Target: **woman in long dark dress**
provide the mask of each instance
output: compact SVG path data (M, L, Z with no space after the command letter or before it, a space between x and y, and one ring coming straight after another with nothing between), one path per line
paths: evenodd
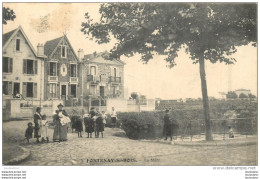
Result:
M39 139L41 137L41 133L40 128L41 130L40 125L40 121L42 118L41 112L41 108L39 106L38 108L37 106L36 111L34 115L34 123L35 125L34 130L35 128L34 134L34 138L38 139L35 141L38 143L40 142Z
M104 128L102 114L98 114L98 116L96 120L97 134L97 138L99 138L99 133L101 132L102 137L103 139L103 134Z
M83 129L82 122L81 118L78 116L76 118L75 125L75 129L78 133L78 137L82 137L82 133Z
M56 107L58 107L58 110L56 110L56 113L53 117L53 118L55 125L53 136L53 140L54 142L61 141L67 141L67 124L68 126L67 122L69 121L63 121L63 117L64 118L68 117L68 115L64 109L63 111L63 106L64 105L60 104Z
M165 138L166 141L168 136L169 136L172 142L172 123L170 119L169 112L169 110L167 110L165 111L164 120L164 126L163 130L164 129L163 131Z
M92 138L92 134L94 131L94 122L93 118L90 118L92 117L88 114L85 114L84 117L85 132L89 133L88 134L87 138L90 138L88 137Z

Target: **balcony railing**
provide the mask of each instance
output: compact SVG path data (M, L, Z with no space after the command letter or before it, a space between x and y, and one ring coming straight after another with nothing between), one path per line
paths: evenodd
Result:
M121 77L117 77L111 76L109 78L109 82L117 83L121 83Z
M73 83L78 83L78 77L70 77L70 83L75 82Z
M58 77L56 76L48 76L48 81L51 82L57 82L58 81Z
M99 82L100 81L100 77L95 75L87 75L87 82Z

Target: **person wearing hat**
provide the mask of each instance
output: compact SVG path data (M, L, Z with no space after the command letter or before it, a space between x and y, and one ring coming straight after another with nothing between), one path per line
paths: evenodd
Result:
M41 137L41 133L40 128L41 130L40 126L42 118L41 112L41 108L39 106L38 108L37 106L36 111L34 115L34 120L35 128L34 126L35 131L34 132L34 138L38 139L35 141L38 143L40 143L39 138Z
M168 108L166 111L165 109L165 114L163 120L164 118L164 128L163 133L165 137L165 139L166 141L168 136L169 136L172 142L172 123L170 119L169 112Z
M58 110L56 110L54 115L53 118L55 126L53 136L53 140L54 142L67 141L67 125L70 121L70 120L67 113L63 108L63 105L61 103L57 106L58 108Z

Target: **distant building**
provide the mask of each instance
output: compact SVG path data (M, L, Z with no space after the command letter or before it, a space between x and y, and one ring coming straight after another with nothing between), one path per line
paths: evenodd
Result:
M251 90L247 89L240 89L233 91L237 94L238 98L240 94L243 93L248 96L248 94L251 94Z

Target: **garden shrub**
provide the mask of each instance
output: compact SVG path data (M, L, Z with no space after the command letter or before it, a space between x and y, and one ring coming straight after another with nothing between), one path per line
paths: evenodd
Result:
M228 133L228 126L231 126L234 130L236 132L243 134L253 134L257 133L257 104L249 101L214 101L214 103L212 102L210 107L211 127L213 133ZM126 112L118 114L118 118L121 120L122 128L130 139L146 139L153 138L162 137L163 127L164 123L163 121L164 111L151 111L147 112ZM171 119L173 120L173 126L175 126L173 131L173 135L179 135L183 136L188 135L195 135L205 133L205 125L203 109L201 108L194 109L194 108L189 109L179 109L171 110L169 114ZM235 110L239 118L247 118L243 119L231 120L224 118L224 113L229 110Z

